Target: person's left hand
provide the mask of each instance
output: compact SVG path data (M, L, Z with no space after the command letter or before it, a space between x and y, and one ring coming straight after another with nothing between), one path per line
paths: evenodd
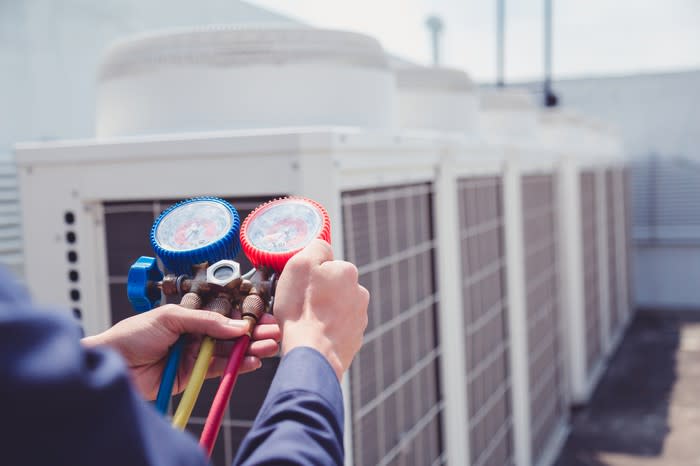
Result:
M214 356L206 378L216 377L222 374L234 342L230 340L245 334L248 329L246 321L227 318L215 312L200 310L193 310L172 304L163 306L125 319L104 332L94 336L86 337L82 341L85 346L107 345L115 349L124 357L131 372L132 380L144 398L152 400L156 397L164 367L167 361L169 348L177 341L181 334L188 334L189 338L183 352L173 390L173 394L181 392L185 388L197 356L203 335L208 335L222 341L217 342ZM280 338L280 330L274 318L268 314L264 314L253 333L253 340L243 361L240 372L248 372L258 369L261 365L261 358L272 357L278 353L278 342Z

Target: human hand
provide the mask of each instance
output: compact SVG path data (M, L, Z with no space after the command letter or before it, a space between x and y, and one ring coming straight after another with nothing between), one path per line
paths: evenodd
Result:
M280 277L276 290L274 312L282 332L282 355L286 354L293 349L300 346L312 347L324 355L334 369L339 380L347 369L361 346L364 331L367 325L367 310L369 299L369 291L358 284L358 270L354 265L348 262L333 260L332 249L326 241L315 240L287 263Z
M216 377L222 374L234 342L232 339L242 336L248 331L248 324L245 320L227 318L215 312L189 309L173 304L169 304L125 319L104 332L94 336L87 337L82 340L85 346L107 345L117 350L125 359L130 370L133 382L145 399L155 399L163 370L167 361L169 349L182 334L188 334L188 340L183 351L174 386L173 393L179 393L185 388L197 356L203 335L207 335L223 341L217 341L214 357L207 373L207 378ZM241 365L241 373L253 371L261 366L261 358L274 356L278 351L278 342L280 338L280 330L274 317L265 313L253 331L253 340Z

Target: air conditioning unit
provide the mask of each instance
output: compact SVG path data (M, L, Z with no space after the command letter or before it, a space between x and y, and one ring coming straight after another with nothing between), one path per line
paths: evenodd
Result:
M100 74L97 140L25 145L18 149L27 257L27 280L37 300L73 308L88 333L100 331L131 313L125 286L127 270L135 257L151 253L147 234L156 215L175 201L192 196L213 195L228 199L244 214L264 200L287 194L304 195L323 203L332 218L335 254L359 265L361 282L374 293L366 341L345 382L348 463L381 463L405 457L430 465L445 455L440 436L443 407L438 378L441 349L435 327L439 299L434 271L433 198L437 148L432 139L406 137L389 130L393 124L394 76L380 47L372 39L345 32L306 30L237 30L217 28L154 35L120 43L108 53ZM231 464L235 450L254 418L273 375L277 361L266 361L262 369L240 380L213 457L214 464ZM201 428L216 384L207 384L188 428L196 434Z
M630 213L626 170L619 139L606 128L579 115L561 111L555 111L542 116L542 131L548 147L560 157L558 190L560 195L560 237L565 248L560 246L562 302L568 310L567 338L572 404L586 403L604 371L608 358L617 345L631 317L632 303L629 273L629 245Z
M151 253L148 237L155 216L178 199L209 194L230 200L244 215L264 200L289 194L311 197L324 205L332 218L335 254L358 264L361 282L372 291L371 317L364 345L350 371L350 423L357 464L405 455L437 459L443 454L439 438L442 405L437 380L440 349L434 326L439 301L433 263L435 244L432 225L434 181L437 153L434 142L378 133L309 128L300 132L234 132L205 135L144 136L112 141L88 141L23 146L18 152L27 252L27 281L34 296L42 302L72 307L88 334L99 331L132 313L126 297L126 274L135 257ZM258 373L241 378L214 462L227 461L254 418L274 371L274 363ZM191 426L195 431L203 424L208 406L196 407ZM216 386L205 387L203 398Z
M566 432L568 404L596 382L585 366L593 338L603 343L602 333L588 334L584 265L597 296L612 297L600 289L616 289L614 305L591 304L597 329L615 307L617 319L606 328L610 348L627 320L626 261L619 258L626 244L623 174L613 139L596 130L600 139L584 151L578 141L561 135L572 126L557 115L542 123L529 95L512 91L484 95L479 112L477 92L466 74L453 70L427 69L390 70L382 48L372 39L353 33L307 29L236 29L221 27L170 31L123 40L109 50L99 73L97 139L21 145L17 151L21 192L27 282L38 301L71 308L87 333L95 333L132 314L126 295L126 276L133 259L151 253L148 235L154 219L169 205L184 198L207 195L229 199L244 216L260 203L285 194L311 197L325 206L331 216L334 253L358 265L361 283L372 292L365 342L343 384L346 406L346 451L348 464L495 464L544 465L553 462ZM215 465L229 464L261 405L278 361L270 360L256 373L241 377L212 459ZM188 427L196 435L202 427L216 383L205 385ZM617 210L591 213L590 200L603 204L608 195ZM576 283L564 286L558 276Z
M499 150L505 162L502 202L505 222L502 246L505 250L503 306L507 308L507 339L501 351L509 357L509 376L502 389L510 391L510 412L504 415L512 424L501 429L512 437L512 461L516 464L547 465L554 461L565 439L569 421L568 416L567 368L564 352L566 309L561 305L557 282L560 264L558 260L560 240L557 228L559 199L557 188L557 157L543 145L538 118L539 113L532 95L521 89L495 89L482 93L480 120L484 138ZM492 398L497 391L492 388L488 393Z

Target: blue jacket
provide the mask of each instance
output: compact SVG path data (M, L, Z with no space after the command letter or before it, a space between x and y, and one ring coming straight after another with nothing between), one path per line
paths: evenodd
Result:
M76 466L205 465L206 458L194 438L171 427L131 386L125 363L117 353L107 348L85 349L80 343L80 330L69 318L41 310L31 304L25 292L4 270L0 270L0 433L0 463L7 466L38 465ZM324 357L311 348L297 348L283 358L258 417L239 450L234 464L249 465L330 465L343 463L343 408L340 387L334 372Z

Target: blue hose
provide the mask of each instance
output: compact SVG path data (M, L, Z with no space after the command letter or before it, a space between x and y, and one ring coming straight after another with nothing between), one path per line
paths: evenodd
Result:
M185 335L182 335L170 349L167 362L163 372L155 404L158 411L165 415L167 411L172 393L173 387L177 373L181 356L185 342Z

